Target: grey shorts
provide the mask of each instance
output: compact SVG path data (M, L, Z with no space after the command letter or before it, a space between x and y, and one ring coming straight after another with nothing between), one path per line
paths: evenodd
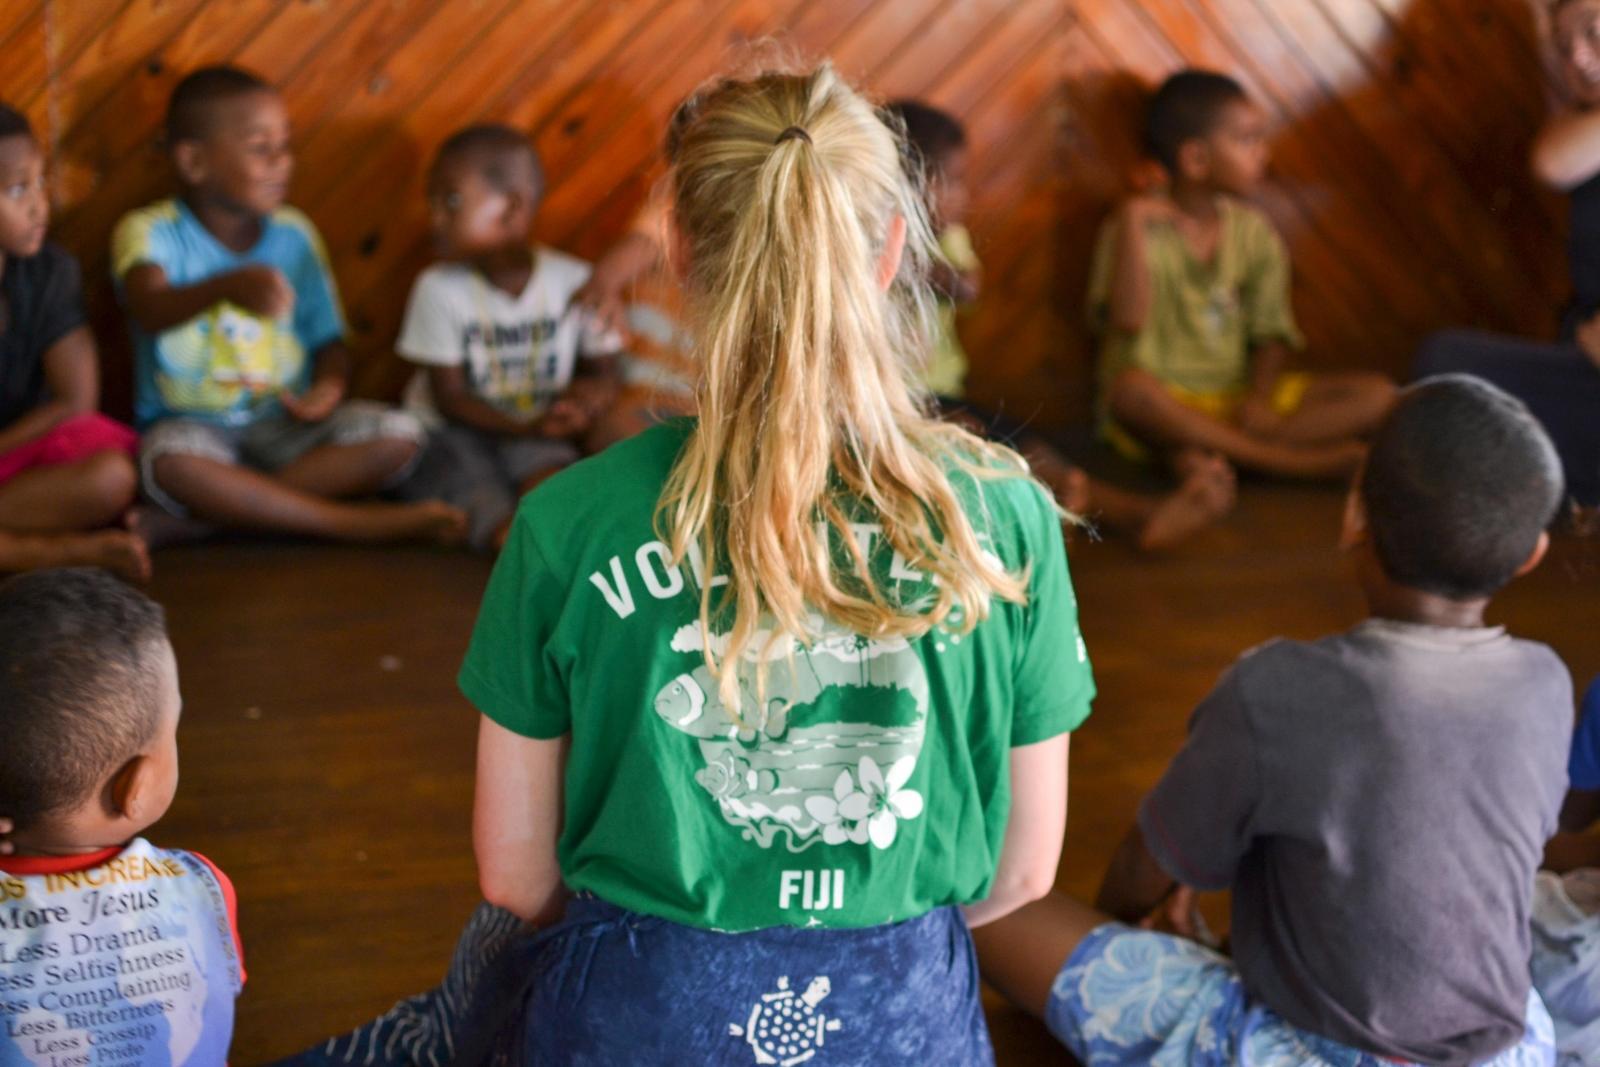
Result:
M500 438L464 426L446 425L432 431L428 444L412 475L397 486L397 494L408 500L441 499L467 513L469 544L483 551L492 545L496 531L515 511L522 483L532 476L571 464L581 457L581 451L570 441L529 438Z
M271 473L322 446L359 444L375 440L400 439L422 444L427 433L415 415L377 402L357 400L341 405L329 418L317 423L303 423L283 413L265 416L245 426L229 427L186 417L167 418L152 425L142 433L139 462L144 493L151 502L176 515L186 515L186 509L162 490L153 472L156 461L167 454L196 456ZM406 478L415 463L395 475L395 483Z

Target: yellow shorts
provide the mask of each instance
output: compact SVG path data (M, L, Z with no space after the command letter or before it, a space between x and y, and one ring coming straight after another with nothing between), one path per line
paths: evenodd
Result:
M1208 393L1193 391L1172 383L1162 383L1168 392L1186 407L1222 421L1233 421L1240 406L1248 394L1242 389ZM1308 373L1283 373L1277 379L1271 400L1274 412L1281 416L1292 414L1301 406L1313 380ZM1132 460L1148 460L1153 454L1147 445L1109 417L1102 428L1102 437L1120 454Z

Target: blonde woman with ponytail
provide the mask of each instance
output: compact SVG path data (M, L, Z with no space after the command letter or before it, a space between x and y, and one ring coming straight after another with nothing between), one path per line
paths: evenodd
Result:
M671 182L670 258L683 283L702 369L697 416L656 427L550 479L525 502L491 580L460 682L481 714L474 838L485 897L542 928L519 959L523 1050L533 1062L601 1064L989 1064L969 930L1044 894L1053 882L1065 825L1068 733L1086 718L1093 693L1054 504L1013 453L931 418L913 382L930 339L929 228L892 123L828 68L716 82L686 104Z

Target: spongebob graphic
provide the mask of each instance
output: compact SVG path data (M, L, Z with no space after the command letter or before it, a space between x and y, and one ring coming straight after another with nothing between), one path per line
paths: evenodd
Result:
M166 406L174 410L220 413L253 406L257 401L298 383L306 356L288 320L271 320L225 301L192 320L157 337L157 383Z

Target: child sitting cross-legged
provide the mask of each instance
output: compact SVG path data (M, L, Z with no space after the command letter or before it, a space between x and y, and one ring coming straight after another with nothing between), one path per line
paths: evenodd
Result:
M434 235L444 261L425 270L413 286L397 347L418 368L410 399L436 427L419 468L399 489L408 498L442 498L466 511L470 544L482 550L501 547L520 495L582 455L584 439L616 398L621 338L586 309L572 305L572 297L590 278L588 263L529 241L545 179L537 152L524 134L503 125L480 125L457 132L439 148L428 179Z
M213 1067L226 1062L244 972L236 928L236 902L230 881L209 861L194 853L155 847L140 835L166 813L178 784L177 729L181 707L176 667L161 607L100 569L37 570L0 586L0 811L0 832L7 832L0 869L0 1064L50 1067L91 1062Z
M1233 79L1206 71L1183 71L1166 80L1149 104L1146 145L1171 179L1167 192L1130 198L1105 226L1096 250L1089 298L1092 321L1101 334L1100 373L1101 430L1111 445L1132 458L1162 455L1180 475L1214 456L1241 467L1283 477L1346 477L1360 460L1363 438L1375 427L1393 399L1394 385L1380 375L1368 373L1305 374L1286 370L1289 353L1301 343L1290 302L1288 253L1268 218L1245 202L1264 178L1268 157L1265 117Z
M1548 438L1522 404L1480 380L1452 376L1426 380L1405 391L1378 431L1344 517L1342 543L1350 553L1371 615L1350 631L1310 642L1274 640L1241 658L1193 713L1186 742L1149 796L1105 876L1096 910L1055 895L976 933L983 971L1013 1001L1039 1015L1082 1063L1375 1067L1383 1063L1530 1065L1552 1063L1551 1019L1530 983L1530 913L1536 869L1562 803L1572 704L1571 677L1552 650L1484 624L1484 611L1496 591L1540 562L1562 490L1560 462ZM1148 925L1194 932L1193 891L1232 889L1231 958Z
M159 507L143 512L143 527L155 540L196 533L204 525L286 532L353 542L458 540L463 526L460 512L438 501L401 504L351 501L392 485L413 465L425 434L413 416L368 401L346 402L349 359L338 296L321 238L307 217L284 204L293 163L285 103L267 83L235 67L210 67L192 73L175 87L167 113L166 136L181 194L130 213L119 223L113 241L113 268L132 324L136 355L136 416L144 432L140 462L146 493Z
M132 457L138 440L132 430L98 413L99 379L95 342L85 322L79 266L69 253L45 239L51 210L46 188L44 155L24 116L0 104L0 572L79 564L105 566L131 579L149 576L149 554L142 537L118 525L134 502L138 481Z
M965 394L968 359L957 329L957 309L978 298L982 268L964 222L970 197L967 186L968 152L965 128L951 114L917 100L891 101L886 110L903 126L912 172L924 189L941 256L933 270L933 285L940 298L938 330L920 382L931 393L942 416L967 425L969 429L1008 442L1027 458L1037 477L1052 488L1059 504L1068 511L1134 536L1142 548L1154 550L1171 548L1225 515L1236 500L1233 470L1220 458L1196 456L1186 469L1179 489L1161 498L1120 489L1093 477L1070 461L1042 435L1015 420L969 403Z

